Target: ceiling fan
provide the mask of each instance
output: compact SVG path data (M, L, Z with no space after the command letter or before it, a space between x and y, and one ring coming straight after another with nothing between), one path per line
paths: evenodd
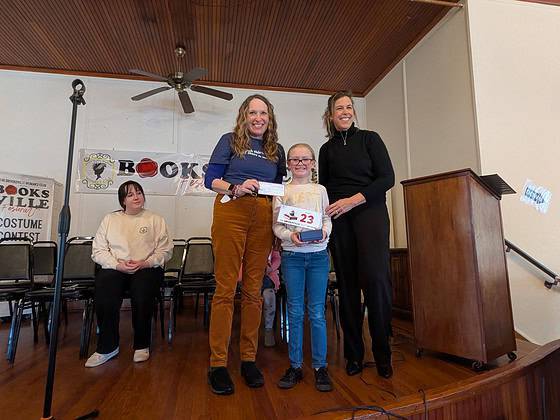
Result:
M167 77L138 69L133 69L129 70L131 73L148 77L162 82L166 82L169 86L164 86L150 90L132 97L132 101L138 101L161 92L174 88L177 92L183 109L185 113L190 113L194 112L194 107L188 94L187 89L200 93L205 94L230 101L234 96L229 93L211 88L193 84L194 81L203 77L207 74L207 70L203 68L194 68L185 74L181 71L177 71L168 75ZM175 49L175 54L178 60L183 58L186 52L183 47L179 46Z

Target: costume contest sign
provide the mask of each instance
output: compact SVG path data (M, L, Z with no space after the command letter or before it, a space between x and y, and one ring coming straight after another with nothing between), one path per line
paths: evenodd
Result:
M4 172L0 172L0 238L16 238L27 237L33 241L44 240L53 240L56 236L56 228L58 215L60 211L61 184L50 178L44 178Z
M162 153L127 151L80 149L78 164L78 179L76 183L76 191L83 193L110 193L115 194L122 183L128 180L134 180L141 184L146 194L165 195L200 195L209 196L215 194L204 187L204 177L210 156L206 155L173 153Z

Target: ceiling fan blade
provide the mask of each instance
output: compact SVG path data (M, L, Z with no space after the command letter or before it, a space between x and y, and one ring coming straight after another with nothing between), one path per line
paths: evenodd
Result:
M187 92L186 91L182 91L178 93L183 109L185 113L190 113L194 112L194 108L189 96Z
M149 72L139 69L130 69L129 72L135 74L144 76L160 81L164 81L165 83L168 79L166 77L153 73Z
M191 85L190 87L193 91L209 95L223 99L228 101L232 99L233 95L229 93L222 91L202 86L196 85Z
M171 89L171 87L169 86L163 86L165 87L160 87L140 94L132 97L131 99L134 101L138 101L161 92Z
M184 75L184 80L188 82L192 82L193 81L201 78L207 75L208 71L204 68L194 68Z

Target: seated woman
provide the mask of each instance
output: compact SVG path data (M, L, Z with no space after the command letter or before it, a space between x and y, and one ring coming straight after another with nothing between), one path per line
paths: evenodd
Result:
M151 321L155 299L159 292L159 288L164 276L163 267L165 262L171 258L173 246L165 221L161 216L144 209L145 197L141 185L134 181L127 181L120 186L118 192L119 202L123 210L113 212L105 216L95 236L92 249L92 259L102 267L96 275L95 284L95 305L99 334L96 352L86 361L85 367L97 367L119 354L119 317L123 296L126 290L130 291L134 337L134 362L148 361L151 336Z

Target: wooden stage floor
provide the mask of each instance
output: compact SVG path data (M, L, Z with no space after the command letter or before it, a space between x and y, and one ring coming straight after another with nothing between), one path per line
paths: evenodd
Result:
M322 412L329 412L318 417L344 416L344 412L333 410L360 405L386 406L408 396L475 376L468 362L428 352L420 359L415 358L411 323L395 320L393 349L395 374L389 381L378 377L374 367L366 368L360 376L349 377L345 374L342 344L337 339L329 307L327 314L328 328L329 371L334 382L334 391L327 393L316 392L310 363L309 334L306 330L304 381L291 390L281 390L275 384L288 366L287 345L277 336L278 345L273 348L260 347L257 361L264 373L266 385L259 389L248 389L239 374L239 313L234 319L234 332L230 346L229 367L237 390L230 396L216 396L209 389L206 376L209 352L207 332L202 325L202 317L194 319L190 299L178 319L177 331L171 346L154 330L154 340L151 360L135 365L132 360L130 312L122 312L120 355L114 360L94 369L86 369L78 358L81 313L71 313L68 327L61 323L52 415L59 419L72 419L98 408L102 419L290 419L313 416ZM12 368L3 357L0 361L0 419L40 419L42 412L48 350L40 327L40 343L33 345L31 324L27 321L22 328L16 361ZM520 358L538 347L525 341L518 341L518 354ZM0 329L0 346L5 350L9 324L1 324ZM504 355L495 365L502 365L508 362ZM369 349L365 359L371 361L372 357Z

